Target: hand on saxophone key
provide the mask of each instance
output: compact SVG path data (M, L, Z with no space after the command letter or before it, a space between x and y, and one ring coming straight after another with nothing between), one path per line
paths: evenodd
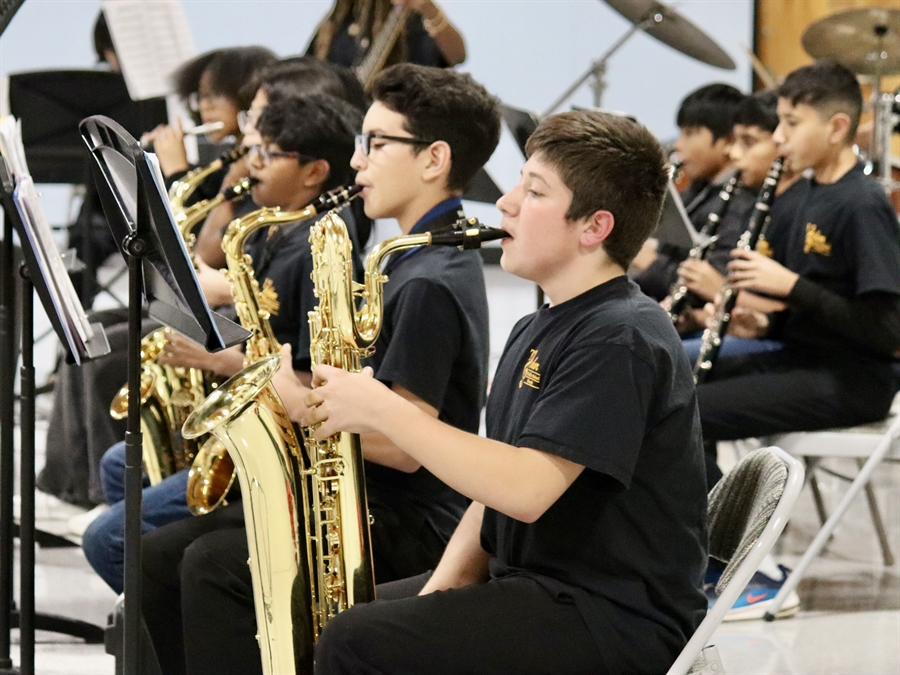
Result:
M314 388L304 399L304 403L308 408L305 421L307 425L322 424L315 432L316 440L323 440L339 432L347 432L361 434L378 430L379 409L393 395L387 387L374 378L374 370L368 366L358 373L353 373L327 365L319 365L314 367L312 384Z

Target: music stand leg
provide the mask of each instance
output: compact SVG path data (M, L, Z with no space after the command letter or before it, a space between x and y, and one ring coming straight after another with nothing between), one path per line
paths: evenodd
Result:
M34 675L35 643L35 426L35 385L33 311L33 287L25 264L19 269L23 280L22 291L22 362L20 374L21 395L20 412L20 486L21 504L20 527L20 667L22 675Z
M129 391L126 439L125 500L124 588L125 594L123 630L123 652L124 672L130 675L140 675L141 631L141 521L143 480L142 441L140 422L140 386L141 364L140 354L142 307L143 298L142 257L146 251L145 242L133 234L125 240L129 275L129 325L127 370Z
M2 246L0 250L0 329L0 673L12 673L11 640L13 601L13 531L14 449L14 384L16 360L14 338L14 284L12 223L9 218L5 218Z

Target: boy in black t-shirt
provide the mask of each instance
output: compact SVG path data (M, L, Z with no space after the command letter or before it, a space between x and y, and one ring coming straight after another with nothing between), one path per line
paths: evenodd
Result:
M540 284L551 303L515 326L495 374L487 410L487 440L439 422L390 392L369 373L353 374L322 366L314 368L314 381L321 385L306 396L308 422L324 422L317 433L323 437L338 430L381 433L452 488L473 499L433 574L379 587L376 601L344 611L327 625L316 648L316 674L349 674L568 673L657 673L665 671L703 617L706 603L700 588L706 556L706 495L696 402L688 363L667 314L625 277L625 269L657 222L668 175L660 146L644 128L626 119L593 111L565 113L545 119L528 142L528 159L519 185L498 201L508 239L503 240L502 265L507 271Z
M852 147L862 105L861 90L852 72L833 62L821 61L792 72L779 89L778 112L780 122L774 137L790 169L797 174L811 169L813 178L802 178L775 203L768 237L772 258L757 252L734 251L728 281L735 288L768 296L782 302L785 309L770 316L754 312L735 313L731 327L748 336L764 336L783 341L783 349L775 353L718 359L709 381L697 388L704 437L713 442L789 432L848 426L879 420L887 414L898 385L892 366L900 347L900 230L892 208L879 184L865 175ZM736 605L745 619L763 616L783 580L773 579L766 589L752 589ZM785 611L796 611L799 600L792 607L785 605Z
M677 116L679 135L675 143L675 149L682 163L681 171L690 181L690 185L680 194L689 218L698 232L705 225L710 213L719 207L719 195L723 186L733 174L734 167L729 154L733 136L734 114L744 98L743 94L728 84L711 84L703 87L688 95L681 104ZM632 264L635 280L644 292L658 300L665 298L678 278L678 265L688 254L687 250L665 245L656 250L648 242L644 245ZM718 273L724 273L728 252L733 248L742 231L745 217L753 202L754 194L749 190L739 188L733 193L718 230L718 239L711 244L708 255Z

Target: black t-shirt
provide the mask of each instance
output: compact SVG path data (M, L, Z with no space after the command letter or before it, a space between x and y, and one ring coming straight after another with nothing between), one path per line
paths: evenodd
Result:
M440 51L435 41L425 30L421 15L411 11L404 30L404 43L396 47L387 63L391 64L404 61L420 65L438 67L449 67L448 63ZM327 56L327 61L346 67L357 67L365 56L365 52L361 49L357 39L350 35L349 29L353 22L351 17L336 31ZM317 32L307 48L307 55L314 55Z
M862 164L858 164L833 184L821 184L812 179L802 179L790 190L776 200L777 210L773 210L768 239L774 259L803 278L848 299L878 292L900 295L900 230L896 215L881 187L864 173ZM853 343L834 331L820 317L815 307L803 308L793 306L776 318L775 334L793 348L812 349L818 358L831 357L841 360L864 356Z
M534 523L524 523L486 508L481 535L482 547L492 554L491 576L526 575L563 598L573 598L603 655L610 673L663 673L705 615L706 600L701 589L707 554L707 501L698 412L690 365L675 331L665 312L625 277L618 277L553 308L545 307L520 321L513 330L495 374L487 407L487 436L506 443L551 453L586 467L564 494Z
M372 356L363 364L374 367L376 378L388 385L396 383L437 409L441 420L466 431L477 433L485 397L489 351L488 312L482 265L478 252L445 247L423 247L395 255L385 268L390 280L384 285L384 312L383 325ZM408 473L368 462L365 469L369 503L375 508L390 508L411 528L419 528L423 522L439 535L442 545L434 550L435 565L468 504L467 500L421 466L416 472ZM454 208L430 219L422 230L432 230L454 222L463 215Z

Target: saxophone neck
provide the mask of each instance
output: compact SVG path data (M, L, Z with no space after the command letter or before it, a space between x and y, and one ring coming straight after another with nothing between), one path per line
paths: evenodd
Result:
M170 188L169 193L170 202L173 212L177 214L185 208L184 204L206 178L223 168L235 162L246 154L247 148L240 146L224 154L206 166L196 168L187 173L182 179L174 182Z

